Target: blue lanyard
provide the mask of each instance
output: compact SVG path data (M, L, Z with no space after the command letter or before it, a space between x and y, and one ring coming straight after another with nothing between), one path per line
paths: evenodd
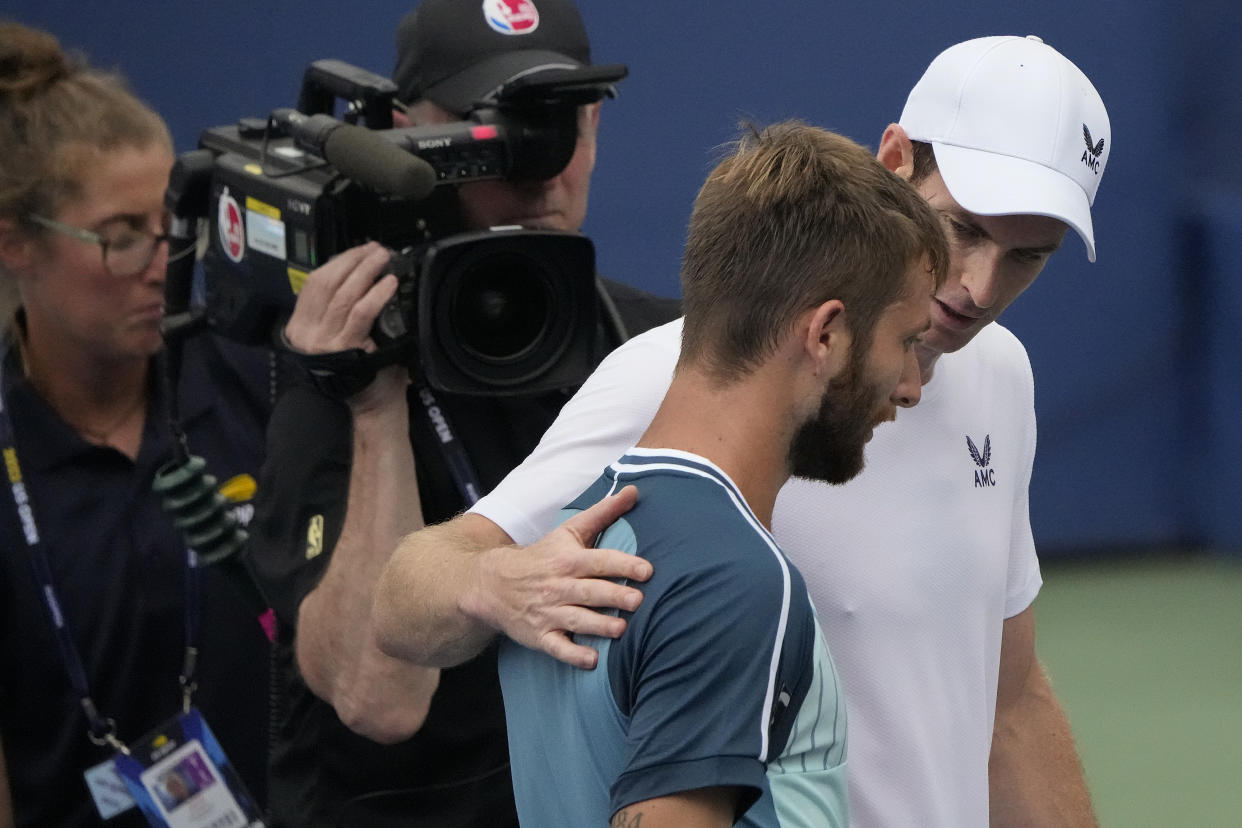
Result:
M436 436L436 442L444 458L454 481L467 506L472 506L481 498L481 487L473 465L463 444L457 437L450 424L447 413L439 405L430 389L424 385L416 389L433 432Z
M76 646L54 583L50 563L39 532L34 510L17 455L14 425L3 395L3 372L8 353L8 344L0 341L0 440L14 504L28 550L32 573L56 637L59 651L70 682L89 722L88 737L97 745L107 744L122 752L129 751L117 737L115 721L100 714L92 698L89 683L79 650ZM199 608L199 574L193 552L187 549L187 599L185 603L186 651L180 681L183 688L183 706L188 712L195 687L194 676L198 650Z

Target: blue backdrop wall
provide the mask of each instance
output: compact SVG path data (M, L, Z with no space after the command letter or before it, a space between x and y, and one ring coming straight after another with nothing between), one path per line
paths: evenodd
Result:
M961 0L888 4L782 0L747 2L637 0L622 4L580 0L597 62L626 62L631 72L603 113L600 154L587 226L604 273L673 296L686 216L699 183L742 117L764 122L794 116L838 130L874 148L884 127L898 117L909 89L935 54L955 41L988 34L1038 34L1076 62L1092 78L1110 111L1114 145L1094 213L1099 261L1091 266L1073 234L1035 285L1002 319L1026 342L1035 369L1040 435L1032 498L1036 537L1044 554L1183 544L1235 551L1242 548L1242 387L1232 331L1242 314L1242 280L1232 257L1242 242L1242 164L1234 126L1242 121L1242 7L1226 0L1195 3L1193 16L1167 0L1109 0L1002 4ZM180 150L194 147L199 130L294 104L303 70L311 60L333 56L385 75L393 66L393 29L409 2L310 0L296 3L223 0L205 4L10 0L2 14L49 30L102 66L117 67L170 122Z

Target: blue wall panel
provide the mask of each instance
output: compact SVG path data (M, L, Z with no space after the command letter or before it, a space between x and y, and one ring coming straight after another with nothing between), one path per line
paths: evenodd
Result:
M897 119L909 89L936 52L958 40L989 34L1038 34L1076 62L1094 81L1111 113L1114 147L1094 212L1099 261L1091 266L1073 234L1038 282L1002 319L1027 343L1035 370L1040 437L1032 500L1037 540L1045 551L1194 542L1231 549L1241 528L1233 515L1242 459L1212 471L1189 407L1214 399L1213 447L1237 445L1236 401L1197 384L1206 377L1237 380L1239 363L1224 332L1204 331L1204 315L1186 299L1192 265L1179 247L1187 212L1202 213L1198 181L1209 175L1228 196L1242 189L1236 130L1225 130L1227 116L1241 112L1236 84L1242 13L1230 3L1208 4L1193 19L1169 2L1050 2L1019 4L950 0L934 3L882 4L772 0L762 3L692 1L609 3L581 0L597 62L627 62L632 73L603 112L600 152L586 232L595 240L604 273L672 296L689 206L720 145L731 138L741 117L762 122L794 116L838 130L874 148L886 124ZM305 64L322 57L337 57L387 75L393 60L392 30L408 4L393 2L210 3L137 6L109 0L89 4L23 0L5 14L49 29L100 64L117 66L169 120L180 149L192 148L200 129L293 104ZM1231 277L1204 280L1200 301L1213 304L1212 290L1238 288ZM1235 237L1231 246L1206 243L1220 269L1237 246ZM1237 225L1198 221L1201 233L1234 232ZM1191 484L1211 474L1213 499ZM1226 170L1203 155L1210 149L1229 161ZM1210 372L1193 354L1211 353ZM1221 310L1214 323L1233 327Z

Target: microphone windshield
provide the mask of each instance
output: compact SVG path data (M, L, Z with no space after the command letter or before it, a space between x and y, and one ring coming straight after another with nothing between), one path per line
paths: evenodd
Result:
M323 157L345 176L380 192L417 201L426 198L436 185L436 175L430 164L418 157L385 140L373 131L351 124L342 124L327 135L323 145Z

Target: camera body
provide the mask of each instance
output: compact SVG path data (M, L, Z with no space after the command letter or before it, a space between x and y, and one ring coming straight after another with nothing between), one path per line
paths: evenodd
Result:
M439 391L483 395L527 394L580 384L599 360L594 245L582 234L507 227L471 231L461 226L454 184L489 178L544 179L559 174L574 153L579 105L600 99L625 72L624 66L556 70L534 83L528 77L501 89L495 101L483 102L462 122L424 127L392 129L391 112L395 87L388 80L337 61L318 61L306 71L298 111L279 110L267 119L243 119L234 125L204 130L199 145L211 155L201 211L210 230L203 262L205 309L209 324L219 333L242 342L270 344L288 316L309 273L340 251L374 239L394 251L390 271L398 276L399 290L373 328L373 337L388 361L402 361ZM389 181L383 160L399 147L397 160L429 166L430 195ZM344 120L338 122L331 111L338 97L350 102ZM334 158L332 135L343 137ZM367 130L355 125L365 117Z

